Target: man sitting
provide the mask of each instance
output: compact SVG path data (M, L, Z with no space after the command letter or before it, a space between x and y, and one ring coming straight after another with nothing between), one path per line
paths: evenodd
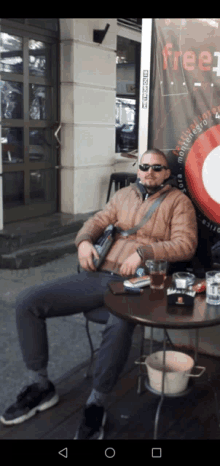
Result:
M78 256L83 272L79 274L73 274L61 279L57 279L26 290L19 294L16 305L16 317L18 336L24 362L27 368L31 383L22 390L15 403L8 408L1 418L2 423L6 425L18 424L35 415L36 411L42 411L56 404L59 399L53 384L48 378L47 370L48 358L48 344L45 318L70 315L90 311L104 305L104 294L110 281L122 281L135 275L136 270L148 259L165 260L173 263L177 261L188 261L194 256L197 246L197 223L195 210L190 199L176 187L175 179L171 174L165 155L157 149L151 149L143 154L138 170L136 183L117 191L102 211L97 213L85 223L77 235L75 243L78 248ZM82 420L75 434L75 439L102 439L104 435L104 426L106 419L105 401L115 384L129 356L135 324L125 321L110 314L104 331L93 374L93 388L85 406ZM134 234L125 239L117 233L115 241L99 271L95 269L93 262L94 257L99 258L93 245L109 224L113 224L125 230L132 228L139 223L155 200L164 192L169 193L146 224Z

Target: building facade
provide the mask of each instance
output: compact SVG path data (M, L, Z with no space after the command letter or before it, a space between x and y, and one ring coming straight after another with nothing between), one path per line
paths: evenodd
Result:
M132 160L121 156L122 153L138 148L139 111L141 30L141 19L88 18L34 19L0 19L0 108L1 112L0 177L0 231L7 224L58 212L73 214L92 212L101 209L105 206L110 175L114 172L127 171L135 173L137 169ZM219 336L216 328L200 332L200 348L209 353L219 353ZM169 333L173 342L194 346L194 332L186 330L179 332L172 329ZM155 329L153 339L162 340L163 334L162 329ZM150 330L146 326L145 337L150 337ZM144 47L148 48L148 40L144 39Z
M0 209L1 229L8 223L60 212L74 214L91 212L101 209L105 206L110 175L114 172L125 171L136 172L137 165L133 166L133 161L121 156L121 153L137 149L139 101L141 30L141 19L88 18L46 19L18 19L1 19L1 22L1 174L1 204Z

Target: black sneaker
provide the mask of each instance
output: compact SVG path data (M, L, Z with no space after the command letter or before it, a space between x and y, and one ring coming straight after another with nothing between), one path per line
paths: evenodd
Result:
M59 397L55 390L54 386L50 381L48 388L42 390L37 383L27 386L25 386L17 397L17 401L8 408L5 412L0 419L1 422L6 425L10 425L19 424L34 416L38 411L42 411L47 409L55 405L59 401Z
M106 422L107 414L103 407L99 407L93 403L91 406L85 407L82 421L75 435L74 439L89 439L87 440L104 439L104 426Z

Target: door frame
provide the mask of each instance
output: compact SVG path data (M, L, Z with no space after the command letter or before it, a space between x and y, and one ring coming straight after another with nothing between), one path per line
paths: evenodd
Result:
M1 27L0 31L23 38L23 74L18 74L1 72L1 80L13 81L23 83L23 119L7 119L1 120L1 127L19 127L23 128L23 145L24 163L15 163L13 165L2 164L2 174L11 172L20 171L24 172L24 205L13 207L8 209L3 207L3 224L20 221L35 217L46 215L59 211L60 195L60 176L59 171L54 168L59 165L59 152L54 134L59 124L60 118L59 112L60 108L59 75L60 71L59 66L60 60L59 35L54 32L34 27L29 25L17 23L7 20L1 20ZM29 195L30 177L30 170L50 169L49 168L55 169L54 176L57 195L52 201L31 202ZM51 76L49 79L45 77L29 76L29 64L28 39L38 40L51 45ZM50 119L48 120L34 120L29 119L29 88L30 84L38 84L44 86L50 86L51 90L51 101L52 105ZM51 130L52 156L51 162L29 162L29 128L47 128Z

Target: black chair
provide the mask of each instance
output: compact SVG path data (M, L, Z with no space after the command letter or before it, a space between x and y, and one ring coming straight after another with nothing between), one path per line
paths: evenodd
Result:
M107 322L109 317L109 311L104 307L100 307L100 308L84 313L83 313L86 320L86 330L90 346L91 354L90 363L86 373L85 372L85 377L88 378L92 376L91 369L93 365L94 359L94 355L98 350L99 349L94 350L94 349L89 329L89 322L92 322L104 325L106 325Z
M86 320L86 330L89 342L91 353L90 363L88 369L84 375L86 379L92 376L92 372L91 370L93 365L94 359L94 355L99 349L94 350L93 344L90 333L89 328L89 322L92 322L104 325L106 325L109 317L109 313L108 309L103 306L103 307L86 312L83 313ZM141 329L140 354L140 359L144 353L144 331L145 327L140 325ZM141 376L142 370L140 365L139 367L139 372L137 390L137 394L141 394ZM168 334L167 330L165 330L167 340L170 344L174 351L175 348ZM79 262L77 268L79 274L80 272L80 267ZM152 327L151 334L153 340L153 329Z
M109 184L109 185L106 204L109 200L112 186L113 182L115 185L115 191L117 191L117 190L127 186L131 183L133 183L135 182L137 178L137 174L133 173L121 172L117 172L119 173L115 173L111 174Z
M99 349L94 350L94 349L89 329L89 322L92 322L104 325L106 325L107 322L109 317L109 313L108 309L103 306L97 309L92 310L88 312L83 313L86 320L86 332L88 337L91 353L91 357L89 366L85 374L85 377L88 378L92 376L91 372L91 368L93 364L94 360L94 355L98 350ZM80 266L79 261L77 267L77 272L80 273Z
M219 268L220 266L220 241L216 242L212 247L212 254L213 262L215 265L215 267Z
M174 273L178 271L188 271L195 274L196 278L205 278L205 272L213 269L213 258L211 241L208 233L202 223L198 223L198 245L194 256L191 261L185 262L180 262L170 263L168 273L168 275L172 275Z

